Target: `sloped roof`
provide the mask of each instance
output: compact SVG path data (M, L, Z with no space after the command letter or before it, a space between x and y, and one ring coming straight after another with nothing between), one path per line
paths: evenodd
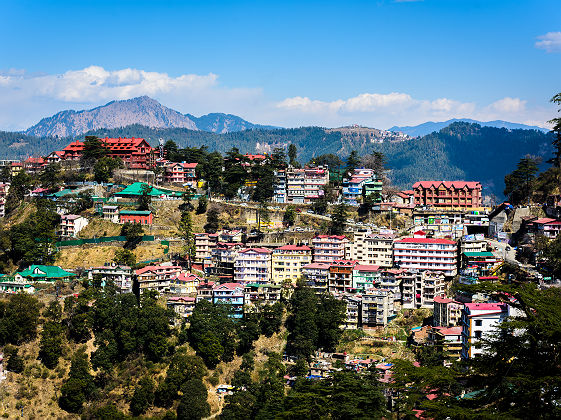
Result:
M442 185L446 188L450 188L452 187L458 189L467 188L471 189L476 188L481 188L480 182L474 181L420 181L413 184L413 189L420 187L426 188L430 188L432 187L437 188Z
M114 195L131 195L138 196L142 195L142 186L148 184L140 182L136 182L126 187L124 190L122 190ZM155 196L168 195L169 193L165 191L160 190L154 187L153 187L149 194L151 196Z
M22 277L41 278L56 279L60 278L73 277L77 275L73 273L64 270L58 266L32 265L27 268L19 273Z
M283 250L302 251L311 251L311 248L305 245L286 245L276 248L276 250Z
M397 241L395 242L402 243L423 243L430 244L428 243L439 244L443 244L454 245L457 243L455 242L450 240L433 238L404 238Z

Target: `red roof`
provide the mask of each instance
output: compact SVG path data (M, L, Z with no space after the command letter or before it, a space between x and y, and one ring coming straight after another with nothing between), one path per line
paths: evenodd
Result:
M457 243L456 242L444 239L428 238L404 238L397 241L395 242L404 243L423 243L430 244L428 243L439 244L443 244L454 245Z
M331 264L321 263L312 263L302 266L302 268L311 269L329 269L330 265Z
M303 251L311 251L311 248L307 246L303 245L285 245L275 249L280 250L284 250Z
M224 283L219 285L218 285L214 288L217 289L223 289L225 288L230 290L234 290L237 288L242 288L243 290L243 285L239 283Z
M501 311L506 307L506 303L465 303L464 305L471 311L475 310L496 311Z
M179 275L174 278L173 279L173 280L186 281L193 281L198 280L199 282L203 280L202 279L196 275L192 273L180 273Z
M438 296L435 296L433 300L436 303L450 303L454 302L454 300L450 298L446 298Z
M548 224L552 222L556 222L558 220L551 218L540 218L531 222L531 223L536 224Z
M241 249L240 253L245 253L253 251L254 252L262 254L271 254L272 252L271 250L264 248L247 248L242 250Z
M337 239L341 240L346 239L346 236L342 235L317 235L314 239L318 238L325 239L327 238L332 239Z
M443 328L439 329L439 332L444 335L461 335L462 331L462 327L460 326L454 326L456 327Z
M480 182L474 181L471 182L467 181L418 181L413 186L413 190L419 187L426 188L430 188L432 187L437 188L441 185L448 189L452 187L458 189L466 188L470 189L474 189L476 188L481 189L481 185Z
M379 271L380 267L379 265L363 265L359 264L354 267L354 270L361 271Z

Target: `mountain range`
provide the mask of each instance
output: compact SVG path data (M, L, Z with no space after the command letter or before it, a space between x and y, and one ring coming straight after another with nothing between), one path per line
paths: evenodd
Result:
M550 131L542 127L525 125L526 124L515 123L499 120L485 122L464 118L462 119L452 119L441 122L427 122L414 126L393 126L387 131L400 132L415 137L423 136L440 130L456 122L461 122L474 123L481 126L511 129L531 129L545 132Z
M162 105L157 101L146 96L126 100L112 101L104 105L92 109L79 111L69 110L62 111L50 117L44 118L35 125L24 131L25 134L37 137L72 137L83 134L91 130L119 128L135 124L156 128L185 128L193 130L200 130L219 133L223 133L253 129L265 129L274 127L256 125L232 114L213 113L197 117L190 114L184 114Z

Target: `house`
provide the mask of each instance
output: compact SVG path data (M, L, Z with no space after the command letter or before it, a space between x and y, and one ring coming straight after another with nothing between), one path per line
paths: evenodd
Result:
M106 138L101 139L101 144L107 151L107 156L113 158L120 158L129 169L148 169L153 166L155 157L155 149L152 148L145 139L139 138ZM84 142L76 140L67 145L62 151L62 160L80 160L84 150Z
M57 163L61 162L64 158L64 152L62 151L53 151L47 156L45 158L46 163L49 164Z
M244 246L240 243L232 243L218 242L215 248L211 250L212 261L212 265L210 268L210 274L217 276L223 281L233 281L234 277L234 266L238 253Z
M456 242L445 239L441 239L417 237L418 238L406 238L398 240L394 243L394 263L401 268L409 269L428 270L437 271L442 273L447 276L454 276L457 272L457 251Z
M199 163L175 162L168 162L164 167L164 181L171 183L180 184L195 189L197 188L197 183L196 168Z
M150 187L148 195L154 199L162 199L167 198L180 199L182 195L182 192L177 192L162 190L145 183L140 182L136 182L129 185L122 190L114 193L114 197L126 199L128 201L133 200L137 200L146 192L146 187Z
M360 295L354 295L345 294L341 295L337 295L336 297L342 300L346 305L346 314L344 328L347 329L357 329L361 324L361 305L362 299Z
M312 251L310 247L303 245L286 245L275 249L272 252L272 277L271 279L274 284L281 284L286 281L290 281L294 284L302 275L302 267L312 263Z
M76 238L78 233L84 228L88 225L88 219L84 217L77 215L73 214L61 215L59 236L62 238Z
M104 220L107 220L113 223L119 223L119 207L114 205L103 205L102 208L102 215Z
M425 270L426 271L416 270L410 270L402 275L402 294L403 308L409 309L418 308L433 308L435 298L445 294L449 280L442 272Z
M187 273L181 272L176 276L171 278L170 283L170 293L175 294L185 294L196 295L198 284L204 281L198 276L192 273Z
M380 267L376 265L357 264L353 267L352 276L352 288L360 292L363 292L373 287L380 282L381 274Z
M76 274L64 270L58 266L32 265L24 270L15 274L14 277L16 281L21 281L24 279L46 282L51 282L62 281L67 282L75 278Z
M215 283L211 281L207 281L205 282L201 282L197 287L197 293L196 302L200 302L202 300L206 300L210 302L212 302L213 294L213 290L215 286Z
M331 293L342 293L354 291L353 284L353 271L355 266L358 265L358 261L354 260L335 260L330 264L328 280L328 291Z
M492 270L499 260L492 252L485 251L483 252L463 252L461 255L461 267L465 268L467 267L471 268L475 268L477 273L480 275L488 275Z
M0 292L10 294L22 293L33 294L35 293L35 287L28 281L20 277L18 281L12 276L8 276L0 273Z
M204 233L194 233L195 255L195 262L202 264L207 266L212 264L212 250L217 246L218 240L218 234Z
M271 282L271 267L272 251L264 248L248 248L239 251L234 263L234 281L240 283L259 283L263 284Z
M361 318L362 326L365 327L386 326L391 319L395 318L396 312L394 304L394 300L395 300L391 291L384 289L371 288L364 293L362 293L361 310Z
M169 292L171 287L171 280L179 275L182 269L180 266L166 265L162 264L160 265L152 265L143 267L135 272L140 294L142 294L146 291L150 290L154 290L160 293Z
M27 172L33 174L39 173L46 165L46 161L42 158L40 157L36 158L32 157L28 157L23 163L23 169Z
M363 168L358 168L353 171L350 177L343 180L343 187L342 194L343 202L346 204L355 206L361 203L364 190L366 184L371 184L370 193L381 192L381 183L377 180L376 175L373 169Z
M462 336L463 326L454 326L452 327L433 327L428 329L428 343L432 345L436 346L442 350L444 357L448 362L460 360L462 348Z
M463 308L463 304L452 299L438 296L433 299L433 326L438 327L451 327L459 325L461 320L461 312Z
M391 268L393 264L393 250L394 234L387 234L375 233L368 235L365 239L365 251L366 249L365 263L371 265L377 265L386 268Z
M558 236L561 231L561 221L556 219L550 218L540 218L529 222L529 231L535 235L542 235L550 239L554 239Z
M177 316L176 324L180 325L182 321L188 319L192 314L195 308L196 300L194 297L180 296L171 296L167 298L166 303L167 308L173 310Z
M345 259L345 249L348 239L342 235L319 235L312 239L313 251L313 262L322 263L330 263L335 260Z
M453 181L421 181L413 184L414 197L416 206L434 207L441 208L477 208L482 207L482 194L481 196L482 187L479 182Z
M390 291L394 297L394 302L401 302L401 288L404 275L406 276L407 270L401 269L382 269L380 272L379 282L376 283L376 287Z
M4 217L5 215L5 205L6 199L10 185L9 183L0 183L0 217Z
M213 292L213 298L212 302L215 304L222 304L229 305L232 309L232 318L243 318L244 296L244 286L238 283L224 283L214 287Z
M88 270L88 278L90 281L94 279L94 276L101 276L102 284L105 285L111 282L113 283L119 293L132 293L133 271L130 266L111 264L99 267L93 267Z
M306 284L314 290L316 294L320 295L328 290L328 286L329 272L330 264L324 263L313 263L302 266L302 275L306 280Z
M149 210L144 211L138 210L120 210L119 213L119 223L122 224L127 223L131 223L145 225L152 225L153 221L153 213Z
M485 350L480 344L480 339L488 337L493 333L497 331L498 325L504 321L509 315L509 306L505 303L466 303L463 308L461 321L462 323L462 345L461 358L465 360L477 357L482 354Z
M309 204L323 195L323 188L329 181L329 172L327 168L322 166L316 167L295 168L290 166L285 170L281 170L274 172L278 182L275 186L274 199L277 203L304 204Z
M280 300L281 296L281 285L275 284L267 284L249 283L244 285L244 302L246 305L250 304L254 305L263 304L273 304Z
M356 260L362 263L367 263L367 248L366 243L367 237L371 234L371 230L368 228L361 228L353 233L353 238L345 244L345 258L349 259Z

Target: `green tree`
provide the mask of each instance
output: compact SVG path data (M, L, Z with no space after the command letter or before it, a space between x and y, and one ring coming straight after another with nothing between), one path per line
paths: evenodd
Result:
M151 193L153 188L150 185L146 184L142 184L141 189L141 195L139 198L138 203L138 210L149 210L152 198L151 197Z
M86 168L90 168L99 160L107 155L107 149L99 138L95 136L85 136L84 145L83 151L81 157L81 166Z
M262 316L260 320L260 325L261 331L266 337L270 337L274 334L280 332L282 326L284 311L284 304L280 301L275 303L272 305L267 305L262 308Z
M7 370L16 373L22 373L24 369L24 360L19 354L18 348L13 347L10 351L5 351L7 358L7 367L6 365Z
M118 249L115 251L115 255L113 259L113 262L120 265L126 265L124 266L134 267L136 264L136 255L129 250L124 248L122 249Z
M297 146L291 143L288 148L288 151L289 165L295 167L300 167L300 165L297 160Z
M326 196L325 195L321 196L312 202L311 209L315 213L321 215L322 215L326 214L328 209L329 203Z
M257 165L252 168L251 175L252 180L256 181L256 184L252 191L251 199L256 202L265 202L270 200L274 195L275 187L277 180L274 172L275 168L273 159L269 162L263 165Z
M360 159L358 154L356 150L352 150L346 161L345 173L346 171L347 175L350 175L360 164Z
M272 153L271 156L271 165L276 169L281 169L286 168L287 164L286 159L286 154L283 148L275 148Z
M535 181L538 168L539 158L537 158L527 155L520 160L515 171L505 176L505 188L504 193L512 204L519 204L530 201L535 188Z
M6 215L11 214L23 201L25 196L29 191L32 185L31 182L31 178L26 172L22 170L15 175L12 179L8 193L6 197L5 207L5 211Z
M219 215L219 210L218 208L213 206L208 210L207 215L207 221L205 225L204 224L204 229L206 233L215 233L219 230L220 226Z
M191 213L189 210L186 210L181 212L181 217L178 228L181 236L184 242L184 249L189 261L189 269L191 266L191 262L195 255L195 245L193 223Z
M131 413L135 416L139 416L145 413L149 407L153 404L154 400L154 394L155 386L153 381L148 377L143 377L138 383L136 387L133 395L130 402L130 409Z
M554 139L552 143L554 147L554 157L548 162L561 169L561 117L552 119L548 122L553 125L552 132L554 135ZM555 95L551 98L551 102L561 107L561 92ZM557 110L561 113L561 108Z
M94 171L94 180L99 183L107 183L113 176L113 172L117 169L123 167L123 161L119 158L112 158L105 156L95 162L93 169Z
M135 249L136 247L142 240L144 233L142 225L134 223L127 222L123 224L121 229L120 236L124 236L126 238L126 242L123 246L125 249L130 250Z
M77 198L75 202L71 205L71 213L77 214L82 212L93 207L93 201L92 197L91 190L83 191L79 193Z
M179 398L179 392L184 383L190 379L201 379L208 373L205 365L203 359L198 356L194 356L179 352L174 355L171 361L164 380L157 389L156 394L156 405L163 407L171 407L174 401Z
M59 406L66 411L73 413L79 413L82 409L84 403L92 397L96 389L93 376L90 373L90 366L87 355L83 349L78 349L73 357L68 378L62 385L61 392L59 399Z
M222 173L224 164L224 160L222 156L219 152L213 152L208 155L202 167L203 169L202 177L206 181L206 185L209 196L210 197L219 193L222 189Z
M210 416L210 407L207 400L208 396L207 390L201 379L194 378L187 381L182 387L182 397L177 409L177 420L198 420Z
M208 200L206 196L204 195L199 198L196 213L198 214L202 214L206 213L208 205Z
M179 161L178 160L178 147L176 143L172 140L167 140L164 145L164 156L169 160L173 162Z
M294 356L308 359L317 348L318 336L319 332L316 323L316 316L318 304L318 300L313 290L299 282L289 302L289 309L290 313L287 319L286 326L289 333L286 348L287 353Z
M336 205L332 213L330 226L329 230L332 235L342 235L344 232L348 217L347 206L343 203Z
M39 176L39 180L43 188L49 189L53 189L58 187L61 183L62 179L61 178L61 168L60 164L56 163L50 163L40 172Z
M38 299L27 294L16 294L11 296L8 302L0 302L0 344L2 345L10 343L18 345L36 338L40 311L40 305Z
M283 224L286 226L293 226L296 220L296 211L294 205L290 205L286 207L283 217Z
M0 182L6 183L10 183L12 178L12 173L10 165L5 165L1 167L0 172Z
M361 160L362 167L363 166L366 168L373 169L379 180L384 178L384 174L386 170L386 157L382 152L376 151L366 156Z
M59 359L62 354L62 349L63 327L59 322L51 321L47 321L43 327L39 349L39 358L46 367L53 370L58 364Z
M346 304L342 301L329 294L324 294L320 296L316 316L316 323L318 330L318 337L317 346L325 350L326 351L333 352L338 344L343 332L341 327L346 317Z

